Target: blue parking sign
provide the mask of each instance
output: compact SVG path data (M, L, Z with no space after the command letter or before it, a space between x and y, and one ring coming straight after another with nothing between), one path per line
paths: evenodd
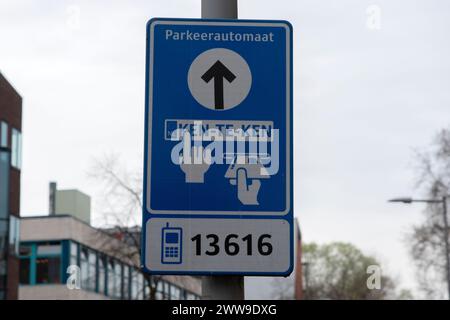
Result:
M147 26L146 97L142 263L145 270L155 274L213 274L288 275L292 270L293 257L292 238L293 201L292 193L292 26L285 21L167 19L151 19Z

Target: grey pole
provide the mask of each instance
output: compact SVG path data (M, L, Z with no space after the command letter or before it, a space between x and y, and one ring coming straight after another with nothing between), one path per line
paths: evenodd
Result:
M450 236L449 229L447 213L447 198L445 195L442 199L444 220L444 229L445 227L444 233L444 237L445 237L444 241L445 245L446 263L447 279L448 299L450 299L450 261L449 240L449 234Z
M202 298L205 300L244 300L244 277L240 276L204 276L202 279ZM205 19L237 19L238 15L237 4L237 0L201 0L201 17Z
M237 0L201 0L201 17L205 19L237 19L238 15Z
M244 276L203 276L202 279L202 300L244 300Z

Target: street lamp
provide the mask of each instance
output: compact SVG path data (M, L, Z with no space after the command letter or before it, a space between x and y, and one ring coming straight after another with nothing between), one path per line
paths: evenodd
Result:
M442 204L443 208L443 213L444 229L444 242L445 246L446 264L447 278L448 298L450 301L450 262L449 239L449 230L447 214L447 196L444 196L440 199L413 199L409 197L404 197L391 199L389 202L401 203L410 204L414 202L431 203L438 203Z

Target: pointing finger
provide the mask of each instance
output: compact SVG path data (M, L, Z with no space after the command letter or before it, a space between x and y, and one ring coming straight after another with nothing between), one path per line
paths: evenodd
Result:
M241 168L237 170L237 176L238 192L246 192L248 191L247 178L247 173L245 169Z

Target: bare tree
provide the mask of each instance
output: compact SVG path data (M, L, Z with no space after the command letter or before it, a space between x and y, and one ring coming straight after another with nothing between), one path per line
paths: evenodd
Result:
M140 170L130 171L125 169L123 165L119 162L119 157L115 154L110 154L100 159L96 159L88 173L89 177L99 184L101 191L101 218L99 222L103 230L111 236L116 238L121 241L112 242L105 240L101 245L109 253L124 261L128 261L136 268L140 269L141 228L142 192L142 174ZM145 285L149 290L149 299L155 301L158 284L161 278L160 276L150 276L144 272L144 279Z
M424 221L419 225L414 226L407 238L411 255L415 261L420 288L427 298L440 299L445 298L446 278L446 263L445 258L446 252L444 242L445 230L443 224L443 205L430 203L424 212ZM418 176L417 186L425 189L426 198L439 199L443 196L450 194L450 129L443 129L438 133L429 149L417 152Z

